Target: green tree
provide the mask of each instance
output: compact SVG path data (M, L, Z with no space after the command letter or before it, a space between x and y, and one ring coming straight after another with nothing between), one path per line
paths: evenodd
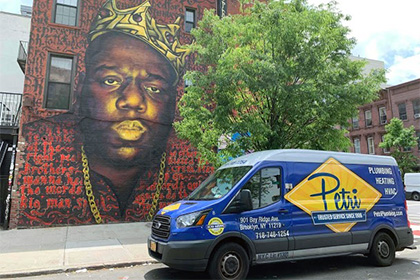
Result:
M386 133L384 136L384 141L379 144L379 147L391 150L391 154L396 160L403 175L408 172L413 172L418 163L418 158L411 152L403 150L408 150L417 145L417 139L419 139L415 136L415 132L414 125L408 128L404 128L403 121L397 118L393 118L388 125L385 126Z
M349 29L340 22L350 19L336 11L334 3L318 6L310 6L303 0L281 1L255 2L252 7L244 10L242 14L219 18L211 11L206 11L198 28L191 31L196 41L190 46L196 55L197 71L189 71L185 77L192 82L179 103L179 110L183 119L174 124L179 137L188 140L197 148L203 159L212 162L216 166L230 157L235 157L249 150L255 151L282 148L304 148L336 150L347 148L351 143L345 136L346 130L337 127L348 127L348 121L354 114L357 107L370 101L376 97L380 83L385 81L383 71L376 71L366 75L362 74L364 61L353 61L349 59L350 51L356 41L348 37ZM225 148L217 153L217 147L222 136L226 139ZM236 132L243 136L234 141L228 139Z

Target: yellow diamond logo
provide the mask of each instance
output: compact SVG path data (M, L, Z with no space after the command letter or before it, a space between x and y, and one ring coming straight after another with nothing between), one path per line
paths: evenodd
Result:
M352 171L331 157L296 186L285 196L287 200L310 215L315 225L325 225L335 232L347 232L358 222L362 222L366 221L366 214L381 198L382 194Z

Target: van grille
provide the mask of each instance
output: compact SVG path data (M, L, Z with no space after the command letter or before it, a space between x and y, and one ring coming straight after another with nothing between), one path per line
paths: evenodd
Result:
M154 237L166 239L169 237L170 233L170 221L171 221L170 217L162 215L156 215L154 219L153 218L152 229L152 236Z

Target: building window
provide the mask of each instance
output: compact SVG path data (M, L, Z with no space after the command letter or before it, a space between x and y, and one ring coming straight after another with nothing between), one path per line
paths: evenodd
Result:
M220 18L226 16L227 14L227 0L217 0L217 14Z
M368 153L371 154L375 154L374 145L374 138L372 137L368 137L367 139L368 149Z
M379 110L380 124L382 125L387 123L386 107L380 107Z
M354 117L352 119L352 125L353 129L359 129L359 120L358 116Z
M414 118L416 119L420 118L420 99L418 99L413 101L412 102L413 106Z
M196 27L196 21L195 10L187 8L185 14L185 30L186 32L190 32L192 29Z
M398 103L399 118L402 120L407 120L406 105L405 103L400 103L399 105Z
M411 151L411 147L404 147L403 150L405 152L410 152Z
M359 138L355 138L353 142L354 142L354 152L357 153L361 153L360 146L360 140Z
M78 3L78 0L56 0L55 7L54 22L57 23L66 25L75 26L77 25Z
M386 153L390 153L390 150L387 148L383 148L383 152ZM385 137L383 134L381 138L382 140L383 143L385 139Z
M49 109L69 109L70 103L70 99L72 87L73 73L73 58L54 55L50 55L48 79L46 87L45 107Z
M365 110L365 123L366 127L372 126L372 117L371 110L367 110L366 112Z
M187 79L184 79L184 92L187 92L187 88L192 85L192 81Z
M184 79L184 87L186 88L192 85L192 81L188 79Z

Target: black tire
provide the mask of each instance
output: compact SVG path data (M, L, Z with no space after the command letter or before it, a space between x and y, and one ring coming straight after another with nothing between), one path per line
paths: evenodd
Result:
M245 279L248 273L249 267L249 259L247 253L243 247L236 243L227 243L218 248L210 261L208 269L211 279L223 279L228 280Z
M412 195L412 199L416 201L419 201L420 199L420 194L416 192L415 191Z
M383 232L379 232L375 237L370 250L369 257L370 261L376 266L384 267L385 266L391 266L395 258L395 245L391 237L387 234Z

